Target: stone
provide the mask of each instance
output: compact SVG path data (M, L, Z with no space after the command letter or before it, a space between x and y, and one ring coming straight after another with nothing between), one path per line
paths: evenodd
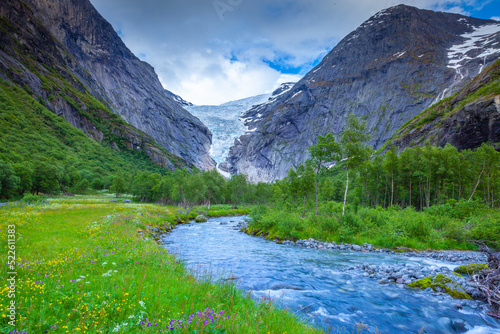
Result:
M121 202L123 203L133 203L131 202L133 201L129 200L126 199Z
M430 287L434 292L443 292L448 294L452 297L458 299L472 299L462 286L457 282L449 277L441 274L432 276L421 279L407 285L410 287L418 288L424 290Z
M362 247L358 245L352 245L352 249L355 251L361 251L362 249Z
M460 274L471 275L477 274L485 270L488 270L488 265L485 263L474 263L472 264L471 264L460 266L454 269L454 273L455 272Z

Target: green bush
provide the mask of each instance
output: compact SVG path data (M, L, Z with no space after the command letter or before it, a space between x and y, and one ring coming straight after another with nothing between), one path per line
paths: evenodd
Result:
M499 238L500 234L500 216L498 213L495 215L491 215L485 216L482 220L471 227L470 231L470 235L472 239L478 241L483 242L492 247L496 248L500 248L500 242Z
M23 197L20 202L24 204L32 205L37 204L43 204L46 202L46 198L43 196L36 195L28 193L25 193Z
M78 194L84 194L88 189L90 185L88 180L87 179L83 179L79 182L78 182L74 188L74 192Z

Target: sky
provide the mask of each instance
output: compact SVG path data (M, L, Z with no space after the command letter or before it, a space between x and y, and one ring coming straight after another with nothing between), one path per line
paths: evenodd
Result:
M164 87L188 101L198 105L213 105L270 92L284 82L297 81L317 64L340 40L374 14L383 9L402 3L420 8L457 13L479 18L500 20L500 0L409 0L403 1L383 0L142 0L90 0L103 17L109 21L128 47L136 56L152 65Z

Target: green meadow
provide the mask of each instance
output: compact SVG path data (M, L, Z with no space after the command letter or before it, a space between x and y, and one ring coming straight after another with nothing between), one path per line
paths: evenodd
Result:
M9 225L15 225L15 243L16 267L15 298L10 298L11 289L7 280L8 266L3 270L0 305L0 332L5 333L70 333L317 333L321 331L308 327L292 314L277 308L269 300L255 301L230 283L215 284L202 274L188 272L182 263L153 240L148 233L154 226L169 230L181 217L177 207L133 203L111 202L112 197L98 196L77 196L70 198L50 199L50 204L12 207L0 209L0 223L2 247L7 258ZM207 216L227 215L249 213L246 209L231 210L229 206L214 206ZM16 327L10 326L10 300L15 300Z

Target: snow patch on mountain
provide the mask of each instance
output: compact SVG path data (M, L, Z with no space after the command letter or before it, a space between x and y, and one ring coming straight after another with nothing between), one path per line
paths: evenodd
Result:
M489 24L477 27L474 27L472 32L461 35L464 39L463 43L454 45L449 49L448 54L449 61L448 68L452 68L456 70L458 75L463 76L460 70L464 63L474 58L480 58L485 59L493 55L500 53L500 43L498 40L498 35L500 32L500 24ZM483 68L479 68L480 73Z

